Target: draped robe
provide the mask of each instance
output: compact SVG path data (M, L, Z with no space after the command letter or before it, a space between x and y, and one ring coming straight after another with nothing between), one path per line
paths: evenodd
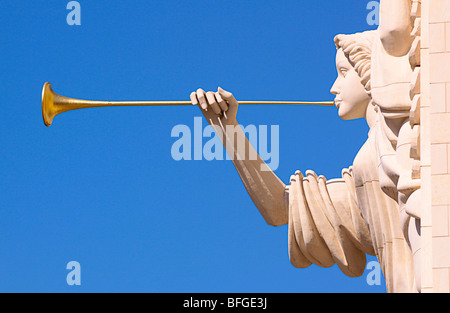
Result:
M289 211L288 244L290 261L295 267L304 268L312 264L324 267L330 267L336 263L343 273L351 277L362 276L366 265L366 254L377 256L384 274L388 292L413 292L414 282L411 251L403 235L400 225L398 205L396 201L385 194L381 188L378 176L377 147L377 132L381 129L376 126L369 132L368 139L358 153L351 168L342 170L342 178L329 180L322 176L318 176L312 171L306 171L305 175L298 171L291 178L290 184L286 189L286 204Z

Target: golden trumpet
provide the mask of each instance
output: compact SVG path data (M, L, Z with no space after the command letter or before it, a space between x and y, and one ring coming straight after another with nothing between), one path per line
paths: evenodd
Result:
M46 82L43 87L42 94L42 112L44 123L48 128L51 124L55 116L64 112L74 110L87 108L102 107L127 106L162 106L185 105L192 105L191 101L95 101L74 99L62 96L54 92L50 83ZM239 105L312 105L333 106L335 102L331 101L316 102L294 101L239 101Z

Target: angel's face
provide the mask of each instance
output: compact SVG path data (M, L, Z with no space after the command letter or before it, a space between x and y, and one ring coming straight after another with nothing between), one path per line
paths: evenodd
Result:
M370 102L371 99L361 82L361 79L347 58L342 49L338 49L336 56L336 64L338 76L330 91L331 93L335 95L335 104L338 109L339 116L344 120L350 120L365 117L367 106Z

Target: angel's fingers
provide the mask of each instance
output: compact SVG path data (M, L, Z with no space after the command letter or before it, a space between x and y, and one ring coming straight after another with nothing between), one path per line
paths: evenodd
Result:
M215 97L219 105L223 112L226 112L228 110L228 106L226 102L221 96L219 92L216 92L215 95Z
M204 90L200 88L197 91L197 97L201 107L203 109L204 109L206 112L208 108L208 104L206 100L206 96Z
M297 176L295 175L291 175L290 178L290 183L293 184L291 183L296 182L297 178Z
M190 95L190 99L193 105L198 105L199 103L199 102L197 98L196 92L192 92Z
M215 114L221 114L221 110L217 102L213 92L210 91L206 93L206 97L208 102Z

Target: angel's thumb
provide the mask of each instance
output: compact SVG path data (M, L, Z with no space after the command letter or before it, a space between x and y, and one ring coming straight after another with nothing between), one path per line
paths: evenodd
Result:
M218 91L221 96L227 100L229 100L233 98L233 97L232 93L231 93L227 91L226 91L220 87L218 87Z

